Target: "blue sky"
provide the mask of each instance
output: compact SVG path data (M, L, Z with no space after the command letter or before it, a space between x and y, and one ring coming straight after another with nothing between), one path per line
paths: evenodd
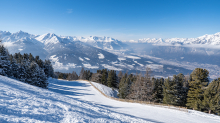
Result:
M136 40L142 38L170 38L174 37L185 38L189 38L201 36L205 34L213 34L220 31L220 0L0 0L0 30L5 31L16 32L20 30L34 34L42 34L50 32L58 35L79 36L106 36L115 38L121 40Z

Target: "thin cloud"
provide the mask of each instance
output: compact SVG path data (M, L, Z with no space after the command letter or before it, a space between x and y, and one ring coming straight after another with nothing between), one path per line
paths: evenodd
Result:
M67 9L67 13L71 14L73 11L72 9Z

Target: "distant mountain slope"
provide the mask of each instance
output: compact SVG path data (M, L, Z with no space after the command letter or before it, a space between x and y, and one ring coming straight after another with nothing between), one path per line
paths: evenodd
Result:
M142 57L141 55L145 54L153 56L160 58L169 59L191 60L191 61L196 62L195 60L200 59L197 57L193 57L199 54L203 54L201 55L210 65L212 61L211 59L220 53L218 52L214 52L211 50L201 50L198 48L193 48L189 50L185 48L175 47L159 47L151 44L173 44L177 43L178 45L189 44L200 44L206 47L209 43L213 48L214 46L218 47L219 38L220 32L213 35L206 35L198 38L188 39L180 39L176 38L168 39L141 39L135 43L122 42L116 39L108 37L102 37L92 36L85 38L86 37L64 36L60 36L53 33L49 33L41 35L36 35L30 34L26 32L21 31L14 33L4 31L0 31L0 39L4 39L3 40L4 45L8 48L10 53L13 54L18 52L25 53L31 53L36 56L39 55L41 59L51 59L56 72L57 71L64 72L69 72L76 71L78 74L83 66L88 69L95 73L97 69L109 69L126 72L127 71L130 73L144 72L146 69L146 67L150 67L154 71L154 75L165 76L169 76L175 74L182 73L184 74L191 73L191 70L195 68L193 67L190 69L187 68L169 64L169 65L153 60L149 57ZM214 54L216 55L212 56L207 59L202 56L208 56ZM211 70L213 74L216 73L215 70ZM216 56L216 60L214 61L219 61ZM195 54L194 56L188 54ZM191 56L194 58L192 60Z

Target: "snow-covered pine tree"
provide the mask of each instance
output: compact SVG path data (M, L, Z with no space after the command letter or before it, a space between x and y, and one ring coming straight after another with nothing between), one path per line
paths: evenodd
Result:
M30 71L29 76L30 74L31 79L31 83L29 84L34 85L36 85L37 87L38 83L39 79L38 81L38 75L39 67L37 63L33 61L32 61L29 67Z
M47 78L46 74L45 74L43 69L41 68L39 68L39 71L37 73L38 82L36 83L38 87L47 88L48 84Z
M50 61L51 60L45 60L44 65L44 71L47 77L53 77L54 75L54 70L52 65Z
M10 65L9 54L6 48L1 44L0 45L0 75L9 76L11 76Z
M16 62L14 58L12 57L11 61L10 59L11 62L10 63L11 77L14 78L18 78L18 77L20 73L18 72L19 66L20 65L16 64ZM10 56L10 58L11 58L11 57Z
M19 80L23 82L26 82L28 76L27 75L25 67L25 63L23 63L19 65L18 68L18 78L17 76L18 80Z

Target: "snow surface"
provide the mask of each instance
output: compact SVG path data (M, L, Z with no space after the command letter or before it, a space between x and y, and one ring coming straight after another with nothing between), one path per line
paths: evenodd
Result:
M97 90L88 82L84 81L70 81L60 80L49 78L49 90L44 89L37 87L15 80L8 78L9 77L0 76L0 122L4 123L7 122L35 122L41 123L48 122L46 123L59 122L63 123L80 122L124 122L137 122L142 123L146 122L151 123L169 123L173 122L182 123L220 123L220 117L215 115L211 115L204 113L196 111L192 111L186 112L147 105L140 104L134 103L130 103L113 100L104 96Z
M101 84L95 82L91 82L93 85L106 95L110 97L113 97L118 98L117 93L118 95L118 90L111 88Z
M50 81L49 90L59 93L60 93L78 100L84 101L105 109L111 112L111 111L119 113L128 116L139 119L142 119L142 121L130 121L128 120L123 122L139 122L160 123L211 123L219 123L220 121L220 117L215 115L210 115L206 113L195 111L189 110L189 112L185 112L166 108L147 105L140 104L136 103L121 102L119 101L113 100L104 96L97 90L86 81L75 81L55 80L51 79L50 78L49 83ZM92 83L101 88L103 87L93 82ZM105 94L108 91L104 91ZM110 121L113 122L115 121Z
M23 83L19 81L11 79L6 77L0 76L0 123L11 122L36 123L50 123L54 122L69 123L82 122L86 123L91 122L119 122L117 123L124 122L147 122L146 120L133 116L126 114L116 112L103 105L98 105L97 103L84 101L76 98L68 97L68 95L81 96L85 96L88 94L84 89L85 93L80 90L80 87L91 87L89 83L77 82L72 82L57 80L50 79L50 82L53 82L50 90L44 89ZM58 87L53 89L54 92L50 91L54 85ZM61 85L55 84L57 82ZM77 90L79 92L73 92Z

